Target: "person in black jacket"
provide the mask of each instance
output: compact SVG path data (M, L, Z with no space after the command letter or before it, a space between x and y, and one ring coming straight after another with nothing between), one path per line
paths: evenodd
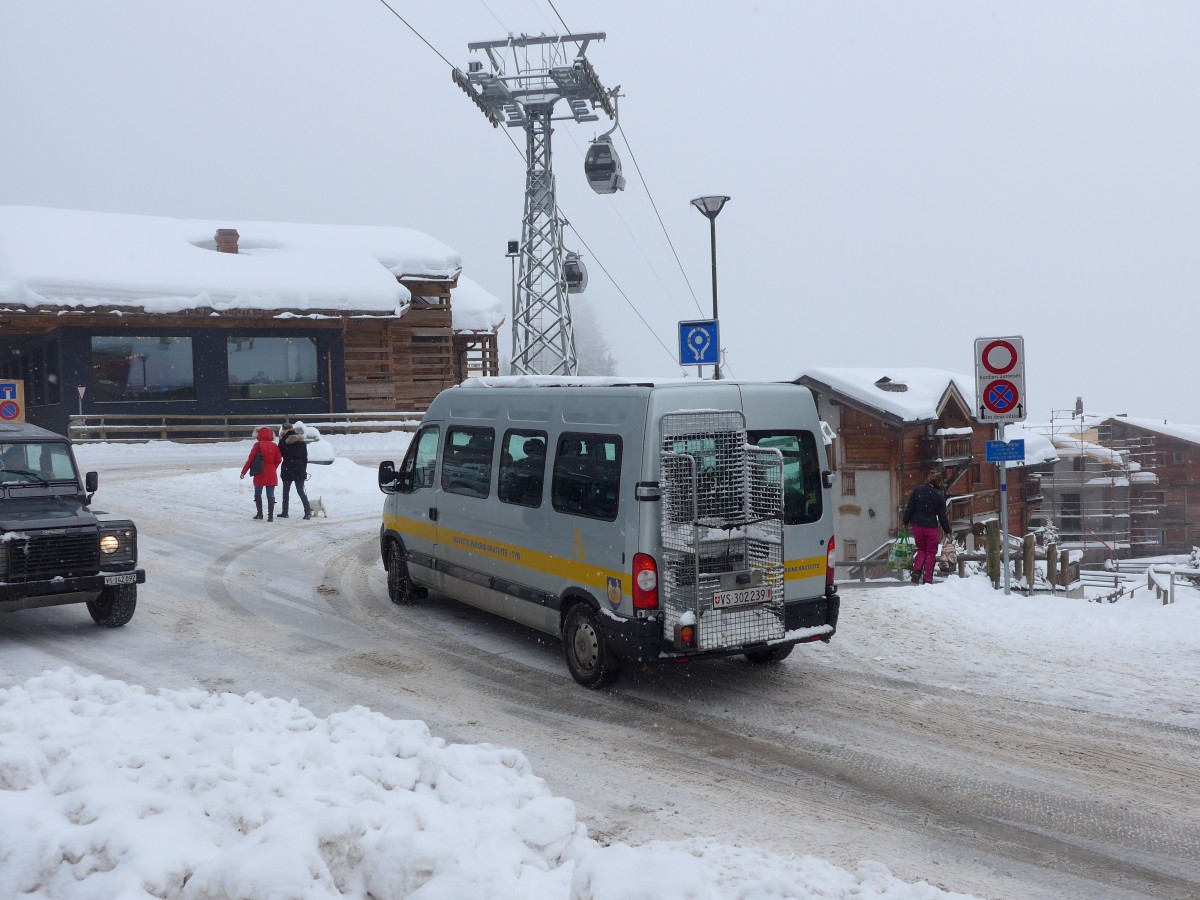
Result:
M305 484L307 477L307 448L304 434L290 423L285 422L281 432L278 444L282 457L282 465L280 471L283 486L282 499L282 510L278 518L288 518L289 496L294 483L298 497L303 505L305 521L311 518L311 508L306 495Z
M950 529L946 509L946 500L943 490L943 478L937 471L931 473L926 483L915 488L910 495L903 518L904 525L911 527L916 548L911 575L913 584L931 583L940 543L940 530L949 535Z

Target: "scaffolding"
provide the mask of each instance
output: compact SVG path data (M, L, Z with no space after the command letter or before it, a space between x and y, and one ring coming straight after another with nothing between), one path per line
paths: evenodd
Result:
M1042 524L1053 523L1063 548L1082 551L1085 565L1155 553L1162 544L1162 534L1156 523L1164 501L1152 468L1156 459L1153 437L1114 439L1109 428L1089 423L1078 401L1074 410L1052 410L1049 426L1034 428L1052 442L1058 458L1050 472L1040 474Z

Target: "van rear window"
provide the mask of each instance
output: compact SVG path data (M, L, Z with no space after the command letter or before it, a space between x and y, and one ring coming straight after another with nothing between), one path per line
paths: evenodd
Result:
M612 521L616 518L619 504L621 452L622 446L620 436L569 432L561 435L557 443L552 479L552 504L554 509L564 513Z
M784 524L789 525L817 522L822 517L823 505L821 470L821 460L816 439L812 432L804 431L775 432L775 431L748 431L748 443L759 447L779 450L783 457Z

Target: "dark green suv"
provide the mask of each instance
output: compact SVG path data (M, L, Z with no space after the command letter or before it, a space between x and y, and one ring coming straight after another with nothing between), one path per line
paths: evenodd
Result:
M85 602L94 621L107 628L125 625L135 613L138 585L145 582L145 571L137 567L137 531L133 522L89 509L89 504L98 484L98 473L90 472L81 481L69 439L31 424L0 424L0 612Z

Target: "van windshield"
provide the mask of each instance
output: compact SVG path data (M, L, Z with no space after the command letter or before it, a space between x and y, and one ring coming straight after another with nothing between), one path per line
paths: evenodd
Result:
M77 481L77 475L67 444L60 442L35 442L31 443L0 443L0 483L8 484L25 483L48 483L54 481Z
M811 431L772 431L760 430L748 432L748 443L759 447L779 450L783 457L784 524L789 525L811 523L820 520L823 512L821 462L815 437Z

